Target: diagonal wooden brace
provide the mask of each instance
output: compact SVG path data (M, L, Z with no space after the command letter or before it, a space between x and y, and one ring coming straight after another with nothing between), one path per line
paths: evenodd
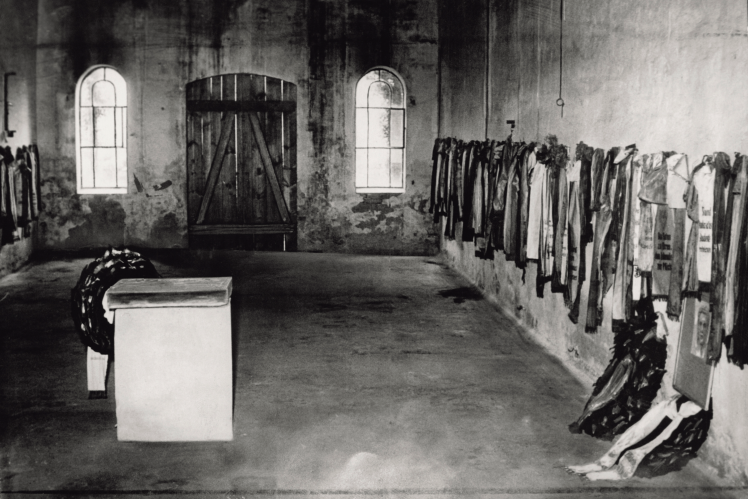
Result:
M222 119L221 132L216 150L212 160L204 195L200 207L197 219L195 223L199 224L203 223L220 174L227 147L234 125L235 111L226 111Z
M249 114L252 127L258 146L267 177L270 183L281 218L285 222L289 222L289 214L285 199L279 184L277 177L264 136L260 127L259 119L256 112L250 112Z

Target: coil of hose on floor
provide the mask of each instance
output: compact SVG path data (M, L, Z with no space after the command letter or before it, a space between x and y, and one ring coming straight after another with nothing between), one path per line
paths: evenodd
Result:
M109 355L113 353L114 326L104 316L105 312L102 303L104 295L109 288L121 279L128 278L159 278L160 276L151 262L140 254L127 249L119 250L112 248L106 250L103 256L94 260L84 268L77 284L71 291L71 308L72 318L82 343L100 354Z

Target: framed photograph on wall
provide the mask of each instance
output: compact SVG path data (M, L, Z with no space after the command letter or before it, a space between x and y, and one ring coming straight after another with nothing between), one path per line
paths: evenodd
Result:
M707 361L706 353L711 323L711 316L708 293L702 293L700 297L688 297L684 300L681 321L681 332L677 348L673 386L676 390L706 410L710 399L715 363Z

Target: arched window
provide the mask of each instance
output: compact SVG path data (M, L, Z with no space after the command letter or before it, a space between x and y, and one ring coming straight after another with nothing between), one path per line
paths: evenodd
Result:
M87 193L127 193L127 147L126 140L127 118L127 90L125 80L114 68L107 66L97 66L88 70L79 80L76 89L76 141L77 163L77 192L82 194Z
M406 123L405 108L405 88L400 77L393 70L386 68L374 68L366 73L358 82L356 89L356 172L355 183L357 192L403 192L405 184L404 160Z

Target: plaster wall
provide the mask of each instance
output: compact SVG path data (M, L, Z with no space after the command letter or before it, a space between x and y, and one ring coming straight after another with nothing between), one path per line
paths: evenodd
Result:
M22 0L11 0L3 3L3 14L0 18L0 86L4 85L5 73L16 73L9 77L7 92L8 100L8 121L6 127L5 116L5 89L0 87L0 147L10 146L14 155L17 147L31 144L36 141L35 102L36 65L35 38L37 18L36 6ZM37 222L31 222L31 236L13 244L0 247L0 276L16 270L28 260L36 246ZM5 132L6 128L15 131L12 137Z
M436 126L436 23L435 0L397 0L389 3L360 0L243 0L155 2L144 0L39 0L37 75L39 147L51 152L45 163L44 195L49 205L41 224L42 245L53 250L128 244L141 247L187 247L185 84L198 78L227 73L255 73L280 78L298 85L297 157L298 248L302 250L413 254L433 254L439 245L426 211L431 168L428 160ZM354 192L353 92L357 79L373 65L390 66L403 76L410 98L408 111L407 188L404 195L364 196ZM128 83L128 193L123 195L77 195L75 189L74 89L81 74L94 64L110 64L119 70ZM171 180L171 187L156 191L153 186ZM142 193L136 189L134 176L145 187Z
M478 0L461 14L455 14L454 2L440 1L441 90L439 135L470 139L503 138L510 132L506 120L516 120L515 140L541 141L550 133L572 149L579 142L604 149L636 143L642 153L672 150L688 154L692 167L705 155L718 151L748 153L748 89L743 82L748 63L747 4L741 0L696 1L582 0L565 1L562 15L560 1L508 0L493 2ZM570 323L562 298L547 291L543 299L535 297L535 264L530 262L525 275L498 255L494 261L476 260L472 243L464 243L442 240L442 249L449 261L533 332L536 338L590 381L596 379L608 362L613 339L608 295L605 310L605 324L596 335L585 334L583 326ZM714 417L708 440L700 455L704 462L738 483L748 483L748 374L723 359L715 372L713 397ZM661 397L673 393L671 383L680 323L667 321L669 359ZM582 292L581 310L586 310L589 276ZM560 92L565 104L563 109L555 104Z

